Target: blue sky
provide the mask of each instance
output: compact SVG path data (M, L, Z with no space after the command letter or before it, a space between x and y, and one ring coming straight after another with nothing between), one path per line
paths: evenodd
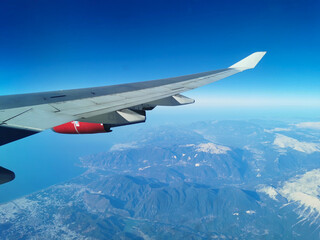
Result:
M238 97L249 96L253 97L294 98L319 98L320 83L319 78L320 22L320 1L293 1L267 0L265 1L2 1L0 8L0 27L1 31L0 44L0 94L7 94L105 85L155 79L227 67L242 58L255 51L266 50L267 54L257 69L242 74L198 90L199 95Z
M272 0L246 1L163 1L80 1L27 1L5 0L0 2L0 95L106 85L164 78L228 67L237 61L256 51L264 51L268 52L256 69L242 73L185 94L198 100L195 105L176 108L159 108L150 113L146 127L153 123L172 122L184 122L200 120L240 118L245 115L251 118L283 118L292 117L304 120L319 120L320 98L320 30L320 0L293 1ZM73 170L71 166L77 157L90 152L106 150L108 145L114 139L120 142L126 131L117 129L114 133L87 137L79 136L62 136L47 132L0 148L1 165L13 169L17 174L17 179L11 183L0 187L0 196L6 193L8 199L33 191L73 176L79 170ZM58 175L62 170L65 178Z

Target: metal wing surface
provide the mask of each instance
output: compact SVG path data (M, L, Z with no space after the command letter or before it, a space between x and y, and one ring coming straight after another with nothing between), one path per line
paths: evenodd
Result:
M144 104L152 103L155 105L166 105L169 98L173 96L175 100L187 103L192 103L179 94L222 79L248 69L254 68L266 52L256 52L228 68L224 69L200 73L165 79L100 87L46 92L3 96L0 96L0 145L8 143L50 128L75 120L79 121L88 119L89 120L116 111L129 109ZM168 105L175 105L169 103Z

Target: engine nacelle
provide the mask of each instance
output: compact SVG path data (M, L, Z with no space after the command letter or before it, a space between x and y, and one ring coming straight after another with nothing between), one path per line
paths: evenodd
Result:
M106 124L98 123L91 123L83 122L73 121L54 127L53 130L54 131L58 133L67 134L87 134L100 133L111 132L110 127L109 128Z
M14 172L11 171L5 168L1 167L0 168L0 184L2 184L12 181L15 177L15 176Z

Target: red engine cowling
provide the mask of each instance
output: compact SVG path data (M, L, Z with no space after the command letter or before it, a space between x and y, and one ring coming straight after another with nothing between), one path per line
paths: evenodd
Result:
M58 133L67 134L87 134L100 133L111 132L110 128L106 125L101 123L91 123L83 122L73 121L54 127L53 130L54 131Z

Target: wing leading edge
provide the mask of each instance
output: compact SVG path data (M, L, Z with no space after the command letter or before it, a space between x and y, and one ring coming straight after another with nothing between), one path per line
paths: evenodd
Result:
M1 145L26 137L41 131L72 121L78 121L93 122L105 120L107 125L110 120L116 121L111 127L116 126L126 125L127 121L117 125L117 121L132 119L133 115L127 112L135 112L143 110L150 110L158 105L167 106L172 106L192 103L195 101L179 94L181 93L217 81L245 70L254 68L266 52L257 52L252 54L228 68L224 69L200 73L165 79L109 86L59 91L4 96L0 96L0 127Z

